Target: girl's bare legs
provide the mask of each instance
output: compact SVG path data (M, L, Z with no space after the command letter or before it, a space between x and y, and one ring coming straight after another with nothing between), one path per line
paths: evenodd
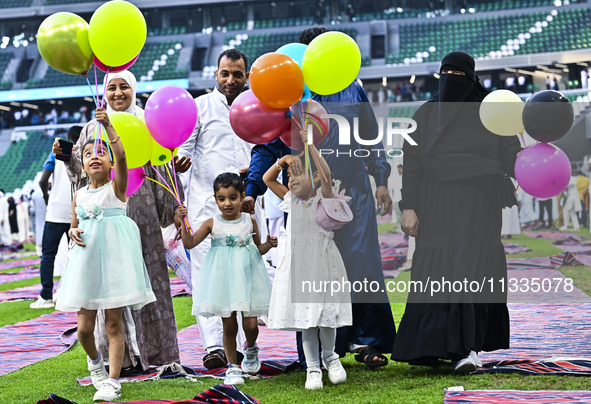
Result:
M105 327L109 342L109 377L113 379L119 379L122 364L124 355L124 344L122 318L123 308L116 308L114 309L109 309L105 310Z
M237 355L236 338L238 331L238 325L235 312L233 312L230 317L226 318L222 317L223 329L223 342L224 348L226 355L227 360L229 364L237 364ZM248 333L247 336L248 339Z
M246 347L250 347L254 346L258 337L259 332L257 320L257 317L243 317L243 329L245 333L246 339Z
M91 360L97 360L98 356L98 352L96 348L94 334L95 323L97 312L96 310L87 310L82 307L78 313L78 322L77 333L78 339L84 350Z

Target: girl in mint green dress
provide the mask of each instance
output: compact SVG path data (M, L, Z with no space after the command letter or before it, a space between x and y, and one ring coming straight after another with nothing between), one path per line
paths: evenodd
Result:
M102 125L108 137L114 159L111 159L109 148L105 141L88 141L81 150L82 165L91 183L75 193L73 200L73 212L69 236L76 245L72 249L57 292L56 310L78 312L77 336L87 355L87 363L94 387L98 390L94 396L94 401L114 401L122 395L119 379L124 353L122 314L125 306L138 309L149 303L156 301L142 255L139 228L126 214L128 172L125 152L119 138L112 125L105 109L97 107L96 118ZM105 309L105 325L109 342L109 373L106 372L103 360L97 349L94 336L97 309ZM110 181L111 169L115 171L114 180Z
M277 238L268 236L265 244L260 241L256 220L247 213L240 213L241 202L245 198L242 181L239 175L231 173L222 173L214 181L214 195L220 214L205 221L201 227L191 234L184 225L181 225L184 248L192 249L211 234L211 247L206 255L199 271L193 281L193 307L192 314L207 317L218 316L222 318L224 338L224 348L228 362L228 368L225 380L225 384L244 384L242 373L256 374L260 369L256 341L258 334L257 317L268 313L271 290L271 283L262 256L268 252L270 248L277 246ZM246 341L243 352L245 356L240 368L237 363L236 338L238 327L236 313L241 311ZM187 208L182 204L177 211L178 219L184 219L187 215Z

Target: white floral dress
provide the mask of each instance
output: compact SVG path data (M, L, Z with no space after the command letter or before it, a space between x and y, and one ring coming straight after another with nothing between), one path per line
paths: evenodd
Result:
M288 192L279 206L281 210L288 213L287 226L279 240L279 263L274 279L270 305L268 327L274 329L299 331L313 327L337 328L352 325L352 310L349 290L344 292L341 285L337 292L335 283L331 291L330 281L346 286L347 280L346 269L338 249L333 239L333 232L324 229L317 224L315 218L316 207L322 197L320 188L317 195L309 201L304 201ZM321 285L329 285L325 290Z

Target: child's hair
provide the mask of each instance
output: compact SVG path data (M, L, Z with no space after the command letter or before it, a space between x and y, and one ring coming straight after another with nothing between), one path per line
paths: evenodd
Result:
M84 154L83 152L86 146L90 144L93 144L94 146L95 140L96 139L90 139L84 144L80 152L81 153L80 158L81 158L82 166L84 166ZM99 145L103 147L103 149L107 149L108 151L108 145L104 140L100 139L98 139Z
M80 136L80 134L83 128L80 126L73 126L68 130L68 134L67 136L68 140L72 141L73 143L77 143L78 140Z
M214 194L218 192L220 188L227 188L234 187L241 195L244 191L244 186L242 181L239 175L234 173L226 172L217 176L213 184Z

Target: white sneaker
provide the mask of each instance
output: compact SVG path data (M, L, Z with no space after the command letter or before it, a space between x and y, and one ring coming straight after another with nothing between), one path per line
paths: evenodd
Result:
M243 373L241 369L238 365L230 364L227 370L226 371L226 376L224 380L224 384L237 385L241 385L245 383L243 377Z
M121 397L121 386L116 384L109 380L103 382L100 388L95 394L93 400L96 401L112 401Z
M454 374L467 374L476 370L476 364L473 359L469 356L465 358L464 358L458 362L457 363L453 371Z
M40 309L53 308L54 306L54 301L50 299L46 300L41 297L40 296L36 302L31 303L29 307L33 309Z
M104 362L102 358L99 353L100 361L98 364L93 364L88 356L87 358L88 368L89 372L90 370L92 382L95 388L98 390L100 389L103 383L109 379L109 376L105 369Z
M475 351L471 351L470 354L471 359L472 359L478 368L482 367L483 363L482 362L478 356L478 355Z
M306 389L311 390L319 389L323 388L322 373L319 369L314 369L312 370L308 369L307 372L307 377L306 381L305 386Z
M323 359L323 363L324 367L328 370L328 377L331 383L335 385L345 382L347 378L346 372L340 361L338 354L333 354L332 358L328 360Z
M241 364L242 370L245 373L251 374L255 374L260 371L261 365L258 355L259 348L257 344L252 347L248 347L244 346L243 349L244 358Z

